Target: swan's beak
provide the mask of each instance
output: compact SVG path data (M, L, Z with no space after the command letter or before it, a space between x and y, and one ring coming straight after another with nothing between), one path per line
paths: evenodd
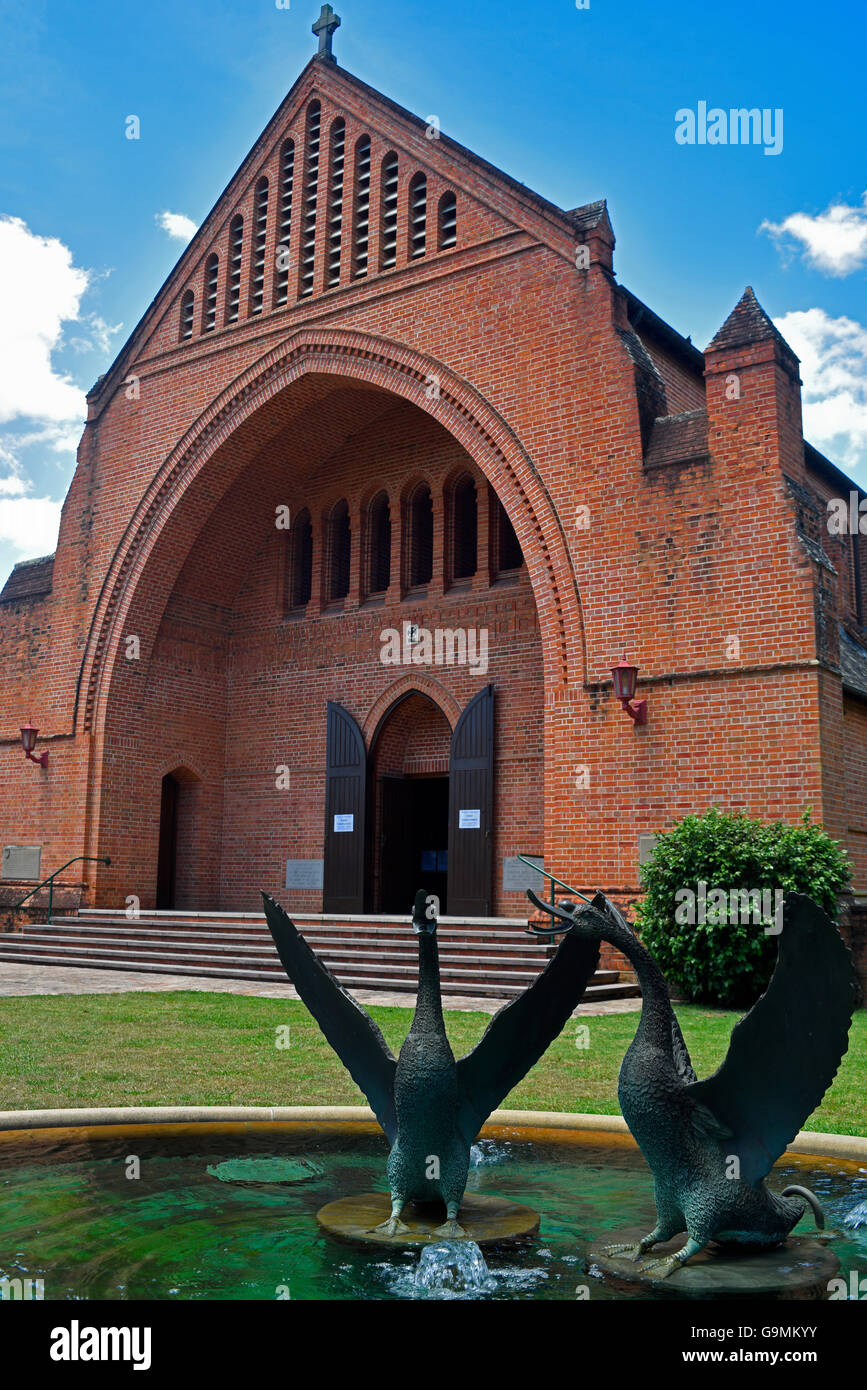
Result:
M549 915L553 919L550 927L543 927L534 923L530 928L533 933L540 936L548 936L561 935L575 928L578 924L574 916L576 904L565 901L556 906L549 903L542 902L532 890L528 890L527 895L529 899L536 907ZM564 924L559 926L554 919Z
M542 901L529 889L527 895L534 905L553 919L551 927L541 927L536 924L531 924L531 930L537 935L544 937L565 934L570 931L585 938L596 939L608 939L608 932L612 929L612 925L595 905L578 909L575 903L565 900L556 906Z

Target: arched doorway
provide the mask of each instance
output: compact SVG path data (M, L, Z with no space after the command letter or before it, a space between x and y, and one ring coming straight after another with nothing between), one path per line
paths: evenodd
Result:
M378 828L366 815L368 732L356 761L343 767L344 749L328 742L329 709L338 704L359 718L391 679L382 657L381 633L411 619L434 631L449 613L445 637L483 631L492 617L489 679L497 685L496 804L490 813L475 777L480 760L491 778L492 756L469 738L454 741L459 775L451 776L456 841L449 854L448 913L471 916L519 912L523 904L499 870L510 855L542 844L543 684L567 668L567 647L579 629L555 579L559 523L525 467L521 447L461 383L444 375L455 405L418 399L418 378L405 382L402 361L357 371L345 350L331 363L327 342L308 354L304 338L297 359L227 395L225 420L166 459L166 487L146 528L133 528L115 560L124 570L106 580L111 602L94 617L94 651L83 664L78 718L98 733L92 766L93 846L112 855L112 866L97 882L97 901L107 904L131 884L150 900L156 880L157 816L129 794L129 783L162 763L152 797L158 804L167 726L204 772L197 803L196 892L176 886L174 906L255 910L258 888L286 889L293 909L342 913L382 911L384 880L372 876L368 861ZM500 586L489 610L483 590L491 567L487 504L477 511L477 580L453 582L443 530L445 482L455 468L472 469L480 496L488 473L509 503L527 553L527 565ZM433 580L404 607L401 520L396 505L415 459L425 460L437 517ZM367 596L364 566L364 505L373 475L394 506L388 585ZM350 506L350 593L335 602L326 586L324 518L342 497ZM486 673L444 649L437 679L455 703L451 723L468 707ZM309 582L291 586L294 539L273 522L286 505L311 528ZM143 697L135 685L139 669L122 659L121 636L136 631L149 674ZM322 825L322 765L335 803ZM359 804L342 804L343 791L364 788ZM130 729L129 702L142 698L141 715ZM454 876L459 859L468 872Z
M373 910L389 913L406 913L418 888L423 887L439 898L441 912L447 912L448 885L449 777L451 726L441 709L427 696L414 691L399 699L380 723L371 752L369 786L372 828L370 866Z
M196 775L187 768L180 766L163 776L161 784L159 835L155 905L157 909L166 910L195 905L199 794L201 785Z

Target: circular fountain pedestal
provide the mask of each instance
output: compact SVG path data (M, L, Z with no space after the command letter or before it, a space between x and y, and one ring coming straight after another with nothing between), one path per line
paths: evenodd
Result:
M389 1219L392 1201L385 1193L367 1193L339 1199L326 1205L317 1212L317 1221L331 1235L344 1240L374 1245L403 1247L429 1244L444 1239L435 1234L436 1228L444 1224L445 1214L442 1204L429 1205L406 1203L401 1218L410 1231L390 1236L373 1228ZM480 1246L515 1242L525 1239L538 1231L540 1220L539 1213L529 1207L497 1197L466 1192L458 1216L458 1221L467 1239Z
M670 1293L676 1297L782 1300L824 1299L828 1297L828 1283L837 1273L840 1263L836 1255L818 1240L803 1236L789 1237L783 1246L770 1251L739 1254L706 1249L695 1256L684 1266L664 1279L647 1267L652 1260L664 1258L681 1248L686 1238L684 1234L667 1243L661 1243L639 1261L634 1263L628 1255L604 1253L608 1244L637 1244L646 1231L636 1226L611 1233L591 1246L588 1252L588 1268L600 1271L609 1285L634 1294L642 1289Z

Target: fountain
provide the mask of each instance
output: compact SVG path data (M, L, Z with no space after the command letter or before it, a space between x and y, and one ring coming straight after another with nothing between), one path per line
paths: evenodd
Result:
M517 1114L508 1125L484 1120L564 1025L595 966L600 937L612 938L636 959L642 949L609 903L598 897L587 910L541 905L568 929L556 956L536 983L496 1015L476 1050L456 1063L446 1040L440 1004L434 931L423 893L415 901L422 973L414 1025L397 1061L374 1026L271 903L269 919L281 955L315 1018L371 1100L379 1125L337 1112L215 1114L124 1112L118 1125L106 1111L81 1119L8 1115L0 1125L0 1288L40 1288L45 1299L486 1299L839 1298L867 1285L867 1151L863 1140L834 1137L835 1158L817 1156L802 1135L797 1154L785 1147L827 1086L845 1049L851 967L831 923L806 899L788 896L778 964L767 993L734 1031L729 1057L710 1082L697 1082L673 1013L650 960L641 957L644 1013L621 1073L621 1101L646 1157L613 1117ZM736 1221L707 1230L706 1248L674 1250L658 1206L677 1186L696 1149L701 1150L704 1203L734 1205ZM420 1155L457 1154L450 1190L446 1164L425 1184L399 1186ZM763 1145L763 1171L716 1182L712 1158L741 1157L747 1166ZM667 1111L672 1091L681 1109L698 1096L701 1123L687 1144ZM828 1213L830 1227L819 1241L799 1228L807 1207ZM650 1108L640 1105L661 1058L670 1069ZM779 1198L763 1182L771 1165ZM651 1245L661 1247L662 1259L643 1260ZM392 1192L379 1191L385 1162ZM794 987L810 979L803 1003ZM462 1118L449 1128L451 1104Z
M388 1147L378 1125L319 1115L315 1121L101 1125L82 1128L8 1130L0 1136L0 1278L43 1280L45 1300L417 1300L437 1297L425 1257L445 1243L436 1239L418 1247L338 1242L317 1224L315 1213L347 1191L366 1192L380 1184ZM486 1125L479 1145L490 1157L474 1170L479 1194L522 1203L539 1213L541 1225L535 1241L481 1246L490 1282L475 1290L457 1288L458 1274L444 1272L443 1298L574 1302L579 1290L593 1302L678 1299L680 1273L654 1286L618 1286L593 1268L587 1254L595 1241L614 1241L623 1227L649 1230L654 1210L652 1176L628 1133L555 1128L557 1117L540 1115L516 1124ZM855 1203L867 1203L867 1162L789 1153L776 1164L774 1185L805 1184L817 1193L835 1233L826 1248L837 1258L845 1284L867 1277L867 1227L847 1227L843 1218ZM281 1184L220 1182L208 1170L230 1161L271 1161L275 1153L285 1160L315 1164L319 1173L302 1182ZM138 1155L141 1175L135 1182L126 1177L126 1159ZM449 1246L472 1252L475 1241L449 1242Z
M539 1215L529 1207L466 1191L472 1145L486 1119L557 1037L581 998L598 965L599 944L569 932L536 981L496 1013L477 1048L456 1063L447 1038L442 1011L437 941L437 900L422 889L416 893L412 924L419 938L419 978L415 1016L397 1060L374 1022L313 952L278 903L263 893L267 921L287 974L344 1065L367 1096L391 1146L387 1164L390 1199L377 1192L344 1196L316 1213L320 1224L338 1238L375 1243L413 1244L439 1238L469 1238L480 1244L524 1239L538 1229ZM431 1213L445 1205L446 1220L442 1225Z

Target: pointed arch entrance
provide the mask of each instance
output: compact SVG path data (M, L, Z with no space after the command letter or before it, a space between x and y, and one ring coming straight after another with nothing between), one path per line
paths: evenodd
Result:
M367 750L363 731L346 709L334 701L328 704L324 881L323 909L328 913L363 913L405 914L420 886L438 898L440 915L488 916L492 909L492 886L494 815L494 687L481 689L452 724L432 694L409 686L397 694L373 726Z
M370 859L372 909L386 913L405 913L419 886L440 898L441 912L448 911L449 774L452 729L444 713L429 696L413 690L399 698L382 719L374 736L370 757L370 797L373 831Z

